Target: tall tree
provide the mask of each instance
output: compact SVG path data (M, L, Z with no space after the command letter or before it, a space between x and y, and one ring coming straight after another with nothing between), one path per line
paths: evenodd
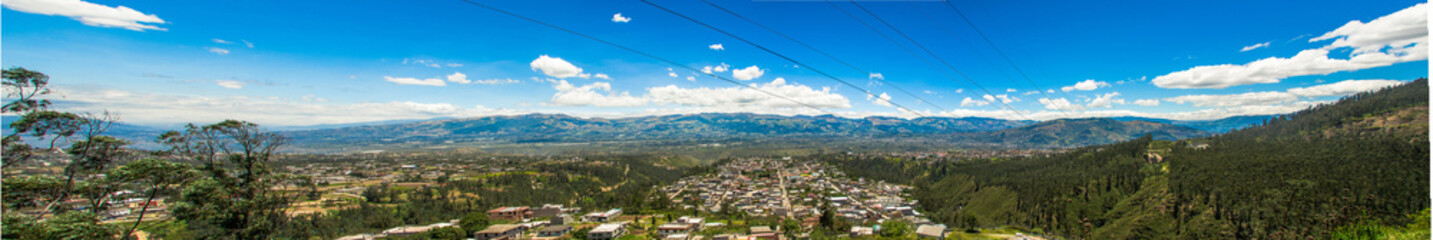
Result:
M188 222L191 228L207 239L267 239L281 228L288 219L284 211L296 199L306 195L313 183L310 179L289 174L279 174L271 171L267 165L275 158L278 149L287 141L282 135L262 130L257 124L234 120L228 120L205 126L187 125L185 132L168 132L160 136L159 142L170 145L170 152L183 158L201 163L201 171L207 176L186 186L181 195L181 201L172 206L176 218Z
M146 158L129 163L113 171L111 175L117 177L122 181L143 188L146 195L145 201L135 222L122 236L129 237L144 219L145 213L159 193L167 191L180 184L188 182L198 177L198 173L186 164L150 158Z

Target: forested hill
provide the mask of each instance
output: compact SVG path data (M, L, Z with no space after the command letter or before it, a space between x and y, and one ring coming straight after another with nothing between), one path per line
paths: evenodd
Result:
M1132 140L1144 135L1152 135L1155 140L1174 140L1211 135L1211 133L1192 128L1161 123L1137 120L1131 121L1119 121L1108 118L1090 118L1088 119L1059 119L1042 122L1022 127L993 131L964 133L956 135L964 141L978 141L999 143L1008 146L1015 146L1029 148L1064 147L1076 147L1111 143Z
M875 157L823 156L854 175L917 184L915 196L933 219L960 228L1011 226L1036 229L1047 234L1082 239L1428 239L1429 180L1428 87L1426 78L1395 87L1351 96L1337 102L1278 117L1262 125L1215 136L1166 142L1147 137L1114 144L1080 148L1068 153L1044 157L971 160L952 163L915 161ZM903 172L897 175L873 172L862 169Z

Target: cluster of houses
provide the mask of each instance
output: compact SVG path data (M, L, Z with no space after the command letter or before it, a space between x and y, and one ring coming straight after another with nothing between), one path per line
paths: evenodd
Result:
M830 205L841 219L859 226L851 228L850 236L872 235L878 231L880 223L892 220L902 220L914 226L918 236L941 239L948 233L945 226L933 223L917 210L918 202L907 198L911 187L860 178L849 179L839 170L813 161L797 162L787 158L779 159L750 158L735 160L721 167L713 174L687 177L671 185L663 187L662 191L672 196L672 201L685 207L711 212L723 212L739 211L752 216L772 216L796 219L802 221L804 226L815 225L822 213L816 208L822 204ZM735 208L724 211L725 207Z

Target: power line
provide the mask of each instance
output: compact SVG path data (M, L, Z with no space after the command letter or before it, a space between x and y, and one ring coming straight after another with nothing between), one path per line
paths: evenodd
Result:
M976 82L966 74L960 71L948 62L943 59L899 29L864 7L860 3L852 1L851 3L901 36L906 39L956 73L985 93L993 96L994 94ZM1023 118L1028 120L1028 116L1027 118L1012 106L1002 101L996 101L1003 105ZM999 100L1003 99L995 99Z
M531 22L575 35L615 47L660 61L665 63L696 72L700 72L698 69L685 65L638 50L608 41L539 20L528 17L476 2L471 0L460 0L472 5L488 9L496 12L515 17ZM828 114L834 114L834 113L818 107L767 91L757 88L729 79L713 74L706 75L723 80L730 83L770 95L776 97Z
M703 26L753 46L759 49L791 62L796 65L809 69L828 78L865 92L869 97L875 95L870 91L835 77L825 72L800 62L763 46L731 33L720 29L670 9L661 6L646 0L641 0L642 2L659 9ZM925 115L905 107L891 100L884 99L885 102L905 111L913 113L920 116L925 117Z
M915 59L917 59L924 63L929 67L952 81L957 81L955 77L942 70L932 62L922 57L913 51L870 24L835 4L834 2L826 1L830 6L864 26L868 29L885 39L889 42L898 47ZM1007 118L1014 119L1023 119L1014 115L1008 110L992 105L996 110L1004 113Z
M769 27L728 9L720 6L708 0L700 0L703 2L715 8L755 25L804 47L859 72L866 73L871 73L843 60L816 48L804 42L789 36ZM887 81L882 78L875 79L927 104L946 112L946 109Z
M967 25L974 29L977 34L1000 56L1022 77L1032 86L1036 88L1037 92L1048 99L1054 99L1042 91L1042 87L1037 84L1020 68L998 47L994 44L992 40L964 14L958 8L948 1L944 1L945 5L956 12ZM1066 117L1070 117L1068 111L1063 108L1056 108L1063 112Z

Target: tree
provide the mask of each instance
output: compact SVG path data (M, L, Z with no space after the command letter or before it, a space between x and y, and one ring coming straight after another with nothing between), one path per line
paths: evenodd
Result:
M470 233L479 231L486 228L490 225L490 221L486 214L482 212L473 212L466 215L460 219L459 224L463 230Z
M3 85L6 93L5 97L14 100L0 107L0 112L8 113L19 112L26 112L37 109L45 109L50 105L50 101L36 99L37 96L42 95L49 94L48 81L49 77L43 73L32 71L19 67L14 67L5 70L0 74L3 78Z
M144 219L145 214L151 203L160 192L166 191L177 185L191 181L199 175L186 164L150 158L146 158L129 163L113 171L111 175L116 176L124 182L142 187L147 192L145 201L135 222L122 236L127 237L131 235Z
M456 227L445 227L443 228L439 228L428 231L428 239L460 240L465 238L469 235L464 229Z
M268 163L273 160L277 151L287 141L282 135L260 129L257 124L234 120L227 120L215 124L200 126L188 124L184 132L173 131L162 134L157 141L170 147L169 153L200 163L205 177L186 186L181 195L181 200L172 207L176 219L185 221L203 238L226 239L259 239L270 238L289 219L284 212L297 198L305 196L314 182L306 177L273 173L268 167Z
M903 220L889 220L881 224L881 228L878 234L883 237L892 238L897 238L906 236L910 233L909 224Z
M798 234L802 231L801 223L794 219L788 218L781 221L780 227L783 234L789 238L795 239Z

